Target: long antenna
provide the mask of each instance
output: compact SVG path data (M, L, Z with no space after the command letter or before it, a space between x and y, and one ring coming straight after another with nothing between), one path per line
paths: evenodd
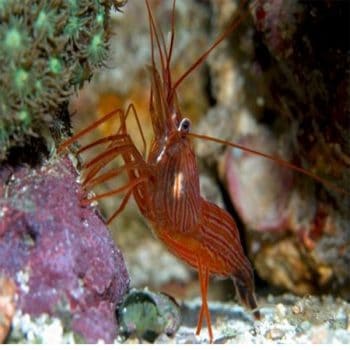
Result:
M193 137L210 141L239 149L245 152L261 157L268 159L286 168L288 168L296 172L306 175L329 188L341 193L348 195L350 195L350 192L340 187L329 181L324 179L317 175L300 167L280 158L272 156L268 154L251 149L242 145L236 143L223 140L213 137L205 135L189 132L188 135Z
M175 92L178 87L189 75L191 73L199 66L203 63L209 54L224 40L228 35L236 30L236 29L248 15L250 11L246 11L244 14L238 17L235 17L234 21L229 26L216 40L207 50L198 57L195 61L177 80L174 84L170 96L170 100L175 93ZM241 12L246 2L247 1L242 1L237 11ZM253 4L252 6L254 6L254 2Z
M169 84L171 84L170 65L173 50L175 34L175 10L176 0L173 0L172 12L171 21L171 32L169 49L167 59L168 78Z
M153 35L155 36L156 42L158 48L159 56L161 62L162 70L164 73L165 65L164 54L165 54L166 57L166 53L164 53L163 54L163 49L160 42L159 35L153 14L149 4L148 0L146 0L146 4L149 17L150 33L151 37L152 55L152 65L155 66L154 56Z

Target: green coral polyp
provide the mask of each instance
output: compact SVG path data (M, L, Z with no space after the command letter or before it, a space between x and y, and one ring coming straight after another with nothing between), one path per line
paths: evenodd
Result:
M22 91L25 90L29 82L29 74L26 70L22 69L20 69L15 72L14 79L15 86L20 90Z
M0 130L3 134L0 140L0 162L4 159L9 148L23 141L30 129L34 131L42 125L49 123L47 115L56 115L58 106L66 100L77 88L81 88L84 82L91 77L95 68L101 66L106 56L109 10L116 6L114 0L0 0L0 120L3 126Z
M20 110L17 115L19 120L21 121L24 126L26 126L30 125L31 120L30 113L26 110Z
M74 13L78 12L79 8L79 1L77 0L67 0L67 3L68 9L71 13L76 14Z
M64 30L64 34L65 34L70 38L76 39L78 37L79 33L82 28L83 24L80 18L76 17L73 17L69 18L68 22Z
M23 42L22 36L20 32L15 28L11 29L6 33L6 34L4 42L5 47L11 52L15 52L21 49Z
M103 25L105 20L105 16L104 13L101 12L97 14L96 19L96 23L100 25Z
M39 13L37 18L34 24L34 27L37 32L46 33L50 36L54 35L56 15L55 11L53 11L41 10Z
M43 85L41 81L40 80L36 80L34 84L35 90L40 93L40 91L41 93L43 89Z
M49 61L49 68L51 72L55 74L59 74L62 73L63 67L61 61L57 58L51 58Z
M98 33L93 36L91 41L87 48L87 53L91 61L96 65L102 62L105 58L107 53L106 46L104 42L103 35L102 33Z

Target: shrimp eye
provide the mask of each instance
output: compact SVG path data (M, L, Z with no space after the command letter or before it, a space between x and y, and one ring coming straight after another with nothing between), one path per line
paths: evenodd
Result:
M178 131L184 132L188 132L190 131L191 123L190 119L186 118L183 118L180 123L178 129Z

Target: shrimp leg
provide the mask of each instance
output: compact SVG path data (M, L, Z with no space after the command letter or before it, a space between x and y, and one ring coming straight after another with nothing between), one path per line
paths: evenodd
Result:
M129 183L114 190L109 191L101 194L99 194L91 198L83 200L82 203L84 205L88 204L96 200L97 200L109 197L114 196L130 189L134 188L139 184L148 180L146 177L141 177L133 180L129 182Z
M207 323L208 330L209 334L209 339L211 343L213 339L213 337L210 314L207 301L207 294L209 278L209 273L208 268L204 265L202 264L201 259L199 256L198 261L198 270L200 283L202 302L202 304L198 321L197 326L196 334L199 335L202 327L203 315L205 316Z
M110 142L111 144L107 147L109 147L113 144L118 141L122 141L125 142L125 134L120 134L116 133L106 137L103 137L80 148L77 152L77 154L83 153L84 152L96 146L104 144Z
M143 131L134 104L130 103L127 108L125 112L120 108L114 110L102 117L87 127L77 133L61 144L58 149L58 153L63 152L68 147L79 139L106 122L116 116L120 116L119 117L121 124L116 134L118 134L123 130L123 134L127 134L126 131L126 121L131 111L135 118L142 139L143 147L143 154L147 153L146 152L146 143Z
M83 146L84 150L98 145L105 142L112 142L105 151L89 161L86 162L83 167L85 169L93 167L84 177L83 185L87 187L91 187L102 181L102 177L105 180L119 176L119 174L126 170L140 166L144 166L144 160L127 134L115 135L105 138L100 139L89 145ZM135 161L132 160L122 167L115 169L96 178L95 177L102 169L105 166L115 158L120 155L125 156L128 152Z
M113 220L123 211L129 200L131 196L136 185L133 185L128 191L124 197L120 205L117 210L115 210L106 222L106 223L108 226L111 222Z
M104 182L117 177L126 171L135 169L135 170L139 168L139 164L136 162L132 162L134 163L127 164L118 168L110 170L96 177L94 177L88 180L88 184L83 184L86 189L92 188L93 187Z
M93 159L88 162L84 164L83 169L87 169L93 167L89 171L84 177L83 185L86 186L90 183L90 181L95 179L95 175L99 173L105 166L118 156L133 150L133 144L127 145L113 147L113 148L109 149Z

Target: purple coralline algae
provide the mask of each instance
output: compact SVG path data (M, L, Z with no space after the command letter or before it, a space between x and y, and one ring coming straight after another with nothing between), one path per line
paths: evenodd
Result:
M117 325L115 310L128 288L129 279L122 255L115 245L106 226L96 210L91 206L84 207L79 203L86 194L77 181L77 173L68 157L48 162L39 168L20 167L16 168L3 167L0 172L0 272L16 280L18 296L16 309L33 316L45 314L61 317L60 305L68 305L70 317L69 323L74 333L78 334L87 342L103 341L108 343L113 342L116 336Z

